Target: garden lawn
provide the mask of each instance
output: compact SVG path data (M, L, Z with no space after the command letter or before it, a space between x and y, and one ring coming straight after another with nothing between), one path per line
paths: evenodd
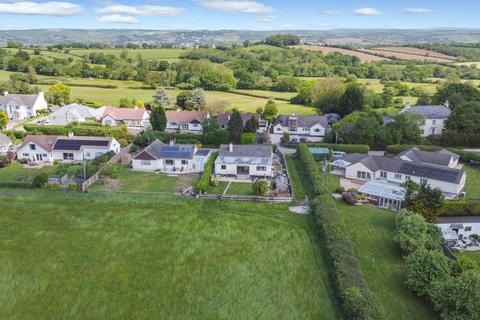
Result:
M458 256L463 255L468 257L474 260L478 263L478 264L480 268L480 251L465 251L461 252L455 254Z
M366 280L376 300L384 310L387 319L423 319L432 319L436 318L425 302L421 300L408 290L405 284L405 264L398 246L392 241L395 222L395 213L371 206L350 206L340 201L337 205L351 236L355 247L356 255L359 261Z
M312 189L312 185L308 183L308 179L306 177L306 173L300 161L297 156L286 156L286 160L288 168L290 179L292 180L293 190L293 197L295 201L303 201L306 196L311 196L313 191Z
M222 181L221 180L217 186L209 186L208 191L207 193L210 194L223 194L223 193L225 189L228 185L228 182Z
M118 176L114 179L107 179L101 180L92 186L92 190L118 191L141 192L175 193L178 177L161 174L134 171L128 168L128 166L122 165L116 165Z
M465 189L467 198L472 199L480 199L480 169L469 166L464 166L464 170L466 171L467 176Z
M212 201L157 195L139 195L111 193L86 193L40 190L5 190L0 190L0 311L3 319L17 320L48 319L228 319L340 319L331 296L328 275L312 229L311 217L289 213L288 206L246 202Z
M238 183L232 182L230 186L227 191L228 196L229 195L254 195L252 188L252 183Z
M76 174L75 173L82 167L77 165L71 165L59 164L52 166L46 166L42 168L38 169L30 168L24 168L19 162L13 162L5 168L0 169L0 181L3 182L17 181L18 182L31 182L34 177L42 173L45 173L51 177L60 177L67 173L71 176Z

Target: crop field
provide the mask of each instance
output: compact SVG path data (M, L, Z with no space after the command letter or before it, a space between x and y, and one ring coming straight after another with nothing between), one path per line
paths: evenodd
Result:
M439 53L432 51L422 49L407 47L377 47L375 48L365 49L361 49L361 51L367 53L377 55L381 55L388 58L395 58L405 60L430 61L435 62L442 62L447 63L456 61L456 57L451 56Z
M93 52L97 53L112 54L118 56L125 50L128 54L128 58L136 58L140 55L145 59L158 59L169 60L174 61L178 59L180 55L189 51L189 49L71 49L70 52L71 54L82 57L89 54Z
M379 57L368 53L351 50L344 49L340 48L323 46L305 45L296 45L295 48L307 50L312 51L321 52L325 54L336 52L341 53L346 55L358 57L362 62L368 62L389 60L383 57Z
M5 190L0 190L0 297L0 311L2 319L19 320L42 319L154 319L160 317L166 319L215 319L222 318L255 319L340 319L333 296L327 269L308 216L291 214L287 205L276 205L245 202L211 201L153 195L135 195L111 193L88 193L36 190Z

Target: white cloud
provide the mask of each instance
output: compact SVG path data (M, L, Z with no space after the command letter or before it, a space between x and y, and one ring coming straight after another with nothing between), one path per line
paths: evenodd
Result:
M80 13L84 10L81 5L76 4L68 2L45 2L43 3L31 2L26 1L24 2L0 3L0 13L14 14L23 15L38 15L61 16L68 16Z
M228 12L254 13L255 14L264 14L273 13L274 9L262 3L256 1L246 0L199 0L199 3L206 7L222 10Z
M405 10L404 8L404 13L409 14L425 14L432 13L432 11L431 9L423 8L406 8Z
M366 8L361 8L354 11L354 14L356 15L365 16L380 15L384 14L382 12L374 8L364 7Z
M133 17L124 15L115 14L113 15L108 15L97 18L98 21L103 22L111 23L124 24L135 24L139 23L139 20Z
M131 15L154 16L174 16L179 14L183 12L185 9L177 7L155 6L149 6L151 5L137 7L133 6L121 5L109 5L104 7L97 10L99 13L108 14L124 14Z
M344 12L340 10L325 10L327 11L323 11L323 14L331 16L340 16L344 15Z

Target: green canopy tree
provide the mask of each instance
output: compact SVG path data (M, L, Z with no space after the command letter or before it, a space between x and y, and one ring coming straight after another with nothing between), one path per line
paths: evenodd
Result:
M339 103L339 107L336 113L340 114L342 117L359 110L363 107L364 101L364 93L363 89L356 84L349 85L340 99Z
M155 104L162 107L162 108L167 109L171 106L172 102L172 99L165 88L161 87L157 89L153 98Z
M257 118L258 117L253 116L249 119L248 119L245 125L245 132L250 133L256 133L259 127L259 122Z
M242 117L238 109L233 109L228 125L230 136L230 142L237 144L240 144L241 142L243 131L243 122Z
M0 111L0 129L3 129L7 127L8 121L8 116L6 112Z
M150 122L153 129L159 131L164 131L166 127L167 123L167 119L164 108L160 105L153 105L152 107L152 111L150 117Z
M271 123L274 121L278 114L278 110L275 101L271 99L269 99L266 104L263 111L263 119L267 120L270 124Z
M46 97L49 103L57 105L64 105L70 103L70 95L71 91L70 87L66 85L61 83L57 83L49 88L48 92L46 93Z

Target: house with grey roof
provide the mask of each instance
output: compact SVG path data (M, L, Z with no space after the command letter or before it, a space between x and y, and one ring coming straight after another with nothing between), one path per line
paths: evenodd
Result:
M453 216L451 217L439 217L438 222L435 224L441 229L444 240L462 240L467 239L472 236L480 234L480 216Z
M100 108L92 108L84 105L78 104L70 104L61 107L50 113L44 122L45 125L67 125L73 122L84 122L90 119L94 120L98 120L102 115L105 109L104 107Z
M257 133L262 133L268 130L268 123L267 121L262 119L260 115L256 113L244 113L241 115L243 124L244 128L245 127L248 120L249 120L253 117L254 118L258 121L259 125L258 130L257 128ZM220 128L228 130L229 127L228 127L230 119L231 114L227 113L222 113L224 114L218 114L216 118L217 121L220 127Z
M211 151L207 149L198 149L196 145L184 144L175 144L172 140L168 145L157 139L152 143L132 158L132 169L140 171L157 171L165 173L173 173L178 174L203 172L206 164L211 154Z
M327 117L323 116L308 116L286 115L281 115L276 119L272 125L271 134L271 139L272 143L276 144L280 143L281 139L285 133L289 134L291 142L303 142L310 141L314 142L318 141L322 141L329 129L330 129Z
M38 111L44 109L48 108L48 104L45 98L43 92L36 94L10 94L6 91L4 95L0 96L0 111L6 112L9 119L16 120L24 120L36 116Z
M429 152L421 150L415 147L404 151L395 156L396 159L400 159L405 161L416 162L425 164L429 164L453 168L457 167L459 163L460 155L456 154L445 149Z
M368 154L353 153L348 154L332 163L332 167L346 178L363 182L382 180L397 185L401 185L408 181L413 181L419 183L425 183L429 185L433 188L439 188L447 198L454 198L460 195L464 190L466 179L466 175L464 170L449 167L448 163L438 164L429 163L423 157L423 161L415 159L404 160L402 154L392 157L368 155Z
M451 114L451 110L447 101L444 105L433 105L423 106L425 105L411 106L408 102L406 105L399 113L411 112L420 115L424 120L419 126L422 133L422 136L427 137L425 136L437 135L441 134L445 128L446 121Z
M273 164L273 149L271 145L238 145L231 144L227 145L221 145L218 156L215 162L215 175L220 177L233 178L241 180L246 180L256 178L268 178L273 177L273 172L272 168Z
M0 133L0 153L7 152L10 148L12 144L12 141L7 135Z

